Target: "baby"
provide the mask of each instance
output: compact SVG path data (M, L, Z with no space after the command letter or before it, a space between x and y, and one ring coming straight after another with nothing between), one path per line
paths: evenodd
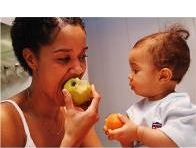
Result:
M186 146L196 146L196 106L190 103L190 99L187 93L175 92L176 85L181 82L182 79L189 67L190 63L190 52L186 40L189 36L189 32L182 27L176 25L167 30L169 31L155 33L145 37L136 42L129 55L129 63L131 68L131 72L129 75L129 83L132 90L138 95L145 98L130 107L127 111L127 116L119 115L119 118L123 121L124 125L120 128L112 130L104 126L105 134L106 132L109 140L118 140L122 146L148 146L152 147L161 146L181 147Z

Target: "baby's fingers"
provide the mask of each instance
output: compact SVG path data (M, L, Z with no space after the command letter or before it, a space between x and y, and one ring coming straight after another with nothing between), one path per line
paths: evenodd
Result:
M106 135L108 135L108 130L106 126L104 125L103 129Z
M123 123L128 123L130 121L128 117L125 115L118 114L120 115L118 115L120 119Z
M118 140L122 134L120 133L122 133L121 128L119 128L117 129L111 130L110 128L108 131L108 139L111 140Z

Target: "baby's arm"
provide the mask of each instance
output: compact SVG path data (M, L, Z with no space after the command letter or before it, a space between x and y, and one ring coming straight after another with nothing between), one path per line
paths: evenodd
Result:
M149 146L156 146L173 147L177 147L177 145L165 134L160 130L158 129L152 129L148 127L138 126L137 127L136 140L137 140L143 143L144 145Z
M143 145L152 147L157 146L176 147L177 145L165 134L160 130L158 129L152 129L148 127L141 126L134 124L132 120L127 118L126 116L119 116L121 120L125 123L122 127L114 130L108 130L108 139L113 140L118 140L121 144L123 146L131 146L131 143L134 141L140 141Z

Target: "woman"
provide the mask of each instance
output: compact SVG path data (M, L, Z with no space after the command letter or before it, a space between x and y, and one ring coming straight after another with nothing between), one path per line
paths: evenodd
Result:
M84 25L80 18L15 18L11 31L12 44L15 54L21 65L32 77L32 83L28 88L12 97L8 100L1 104L1 111L0 115L1 119L1 146L6 146L23 147L28 146L32 147L73 146L102 146L96 134L93 126L98 119L98 108L100 97L96 91L94 85L92 85L92 101L88 109L84 111L83 109L74 106L70 95L63 87L64 83L71 78L77 77L82 78L86 69L86 49L87 51L86 35Z

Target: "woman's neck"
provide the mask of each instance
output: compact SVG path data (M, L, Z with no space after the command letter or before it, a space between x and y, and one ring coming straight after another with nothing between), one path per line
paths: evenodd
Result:
M35 92L37 91L30 88L32 87L28 87L24 92L25 95L27 100L26 103L26 110L31 112L35 115L37 116L49 118L53 118L57 117L58 113L60 112L60 108L59 106L55 106L55 103L51 101L52 99L47 98L44 94L40 92Z

